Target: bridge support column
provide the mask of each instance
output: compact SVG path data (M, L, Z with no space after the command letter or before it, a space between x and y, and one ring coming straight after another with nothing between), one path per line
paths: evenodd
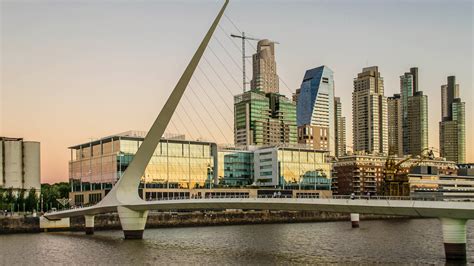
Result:
M128 208L122 206L118 206L117 209L124 234L125 239L143 239L143 232L147 221L148 211L135 211Z
M353 228L359 228L359 222L360 218L358 213L351 213L350 216L352 227Z
M467 220L461 219L444 218L440 218L442 225L445 252L446 260L451 260L466 261L466 224Z
M85 215L85 233L88 235L92 235L94 232L94 217L96 216L90 215Z

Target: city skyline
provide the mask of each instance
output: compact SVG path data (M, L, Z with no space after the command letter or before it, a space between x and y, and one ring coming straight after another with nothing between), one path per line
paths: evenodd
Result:
M193 33L192 28L202 26L206 21L205 15L199 16L200 22L186 30L182 37L169 32L164 38L154 39L165 31L152 32L152 26L140 33L128 32L140 40L147 40L143 52L132 48L131 44L110 48L111 44L116 44L119 27L98 23L100 10L108 5L90 3L73 12L70 6L63 4L40 6L43 11L37 18L52 10L62 9L75 15L67 19L66 25L85 30L71 37L80 44L75 44L62 37L69 28L57 26L42 32L46 26L65 15L58 14L50 17L50 21L39 23L32 18L27 19L17 12L28 10L28 4L4 4L2 20L2 54L6 55L2 62L8 69L2 68L2 112L1 135L19 136L42 142L42 173L43 183L67 179L68 146L87 141L90 136L97 137L132 129L147 129L155 113L160 110L168 91L174 84L175 77L184 67L188 53L194 49L199 40L194 37L202 33L198 31ZM245 19L245 12L263 12L260 16L277 16L276 7L288 6L288 13L293 15L297 5L305 13L303 6L313 6L305 1L290 5L279 2L269 9L263 9L262 3L239 2L234 4L233 11L228 15L244 30L261 37L276 38L280 43L276 49L278 72L286 84L280 84L280 91L288 97L298 88L305 70L324 64L335 70L336 95L341 97L343 113L348 119L352 118L350 95L352 91L352 79L366 64L361 57L366 57L370 65L377 65L385 80L386 98L399 91L399 75L412 66L420 67L420 87L429 97L429 146L438 146L438 123L441 116L440 89L448 75L455 75L461 88L460 96L466 103L466 114L472 109L472 76L469 72L469 57L465 56L468 46L472 47L472 39L449 52L456 52L443 69L433 69L431 65L444 55L426 52L420 57L434 57L426 62L414 56L397 63L373 61L381 60L381 55L371 57L370 53L354 58L355 50L346 58L349 68L331 59L335 52L326 54L322 53L304 59L293 42L303 41L305 36L291 33L295 38L288 38L284 29L262 23L252 22ZM426 11L463 11L456 19L469 19L461 1L456 9L439 1ZM144 13L150 16L154 13L143 9L144 3L128 10L123 10L123 4L113 3L120 7L108 6L113 11L130 12L132 16ZM76 19L89 16L99 25L100 30L93 31L91 36L86 36L88 30L95 29L91 25L79 26ZM472 143L468 140L473 127L471 121L466 120L467 161L473 161ZM113 34L92 41L106 27L114 28ZM192 8L202 8L191 1L188 7L179 6L193 18ZM202 5L203 13L215 11L205 11L211 6L219 7L213 1ZM177 48L167 47L168 43L180 42L190 43ZM39 29L45 36L27 36L30 31ZM176 8L175 4L163 3L164 11ZM442 22L450 26L457 24L448 18ZM354 8L350 3L338 2L347 9ZM351 146L351 130L347 130L346 138ZM16 33L12 31L17 22L21 25ZM27 41L32 41L40 46L29 47ZM237 94L241 88L233 86L232 93ZM238 33L233 30L226 20L226 30ZM135 91L137 96L119 95ZM234 49L232 55L239 59L239 53ZM177 125L177 133L187 133ZM31 61L25 60L21 52L26 53ZM176 31L184 30L184 25L178 25ZM392 49L406 50L394 44ZM331 9L331 4L320 2L314 5L329 5ZM233 70L234 76L239 77L239 71ZM140 116L146 117L138 122L135 118ZM97 52L104 52L99 57L95 57ZM43 42L49 38L53 44ZM351 128L351 122L347 121L347 128ZM460 36L447 32L454 38ZM139 100L144 104L132 104ZM116 23L123 26L115 16ZM231 103L233 99L229 97L226 101ZM152 17L145 17L141 23ZM91 10L97 12L86 15ZM139 26L140 22L135 22L134 26ZM72 6L81 5L76 2ZM287 83L290 88L284 88ZM129 105L132 109L126 110Z

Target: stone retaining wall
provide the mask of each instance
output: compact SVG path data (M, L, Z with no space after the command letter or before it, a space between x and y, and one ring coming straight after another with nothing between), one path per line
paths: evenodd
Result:
M349 214L331 213L330 212L294 211L226 211L224 212L195 212L185 213L153 212L149 212L146 228L181 227L226 225L245 224L291 223L312 222L337 221L350 221ZM40 232L38 217L2 217L0 220L0 234L13 233L29 233ZM95 216L95 230L108 230L121 229L119 216L115 213L113 214L103 214ZM70 227L62 230L79 231L84 230L84 217L72 217L70 220ZM380 219L402 218L404 217L373 215L361 215L361 220Z

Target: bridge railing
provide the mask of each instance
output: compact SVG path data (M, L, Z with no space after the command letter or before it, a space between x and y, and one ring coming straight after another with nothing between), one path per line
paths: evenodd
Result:
M204 196L198 196L192 197L188 196L168 197L148 199L147 201L175 200L203 199L227 199L238 198L242 199L247 198L257 198L261 199L263 198L267 199L274 198L283 198L306 199L318 199L322 198L318 195L298 195L296 198L291 195L259 195L256 197L251 197L248 195L211 195L203 197ZM322 199L335 199L358 200L392 200L415 201L448 201L446 198L438 197L422 197L400 196L377 196L355 195L334 195L330 197L325 197ZM449 201L452 201L451 198Z

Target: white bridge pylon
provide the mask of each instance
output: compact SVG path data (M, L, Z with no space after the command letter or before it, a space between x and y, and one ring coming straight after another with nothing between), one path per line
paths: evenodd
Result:
M178 105L200 60L203 55L214 32L230 0L226 0L218 14L198 48L176 85L161 111L148 132L146 136L123 175L114 186L110 192L96 205L92 208L107 210L113 210L118 212L124 233L125 239L131 239L142 238L148 211L136 211L126 207L127 205L142 204L144 201L138 196L138 186L148 164Z

